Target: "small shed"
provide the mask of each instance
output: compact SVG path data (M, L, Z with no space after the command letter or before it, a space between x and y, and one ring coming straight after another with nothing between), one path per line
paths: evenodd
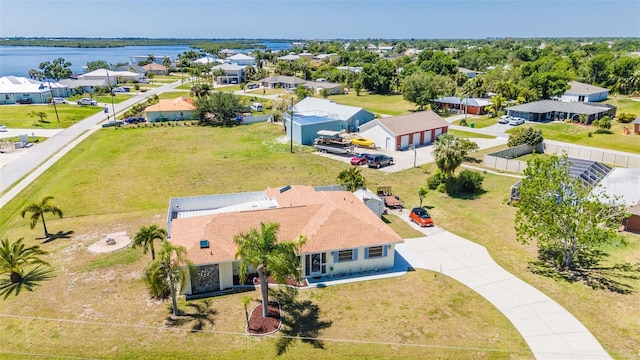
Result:
M640 116L638 116L632 123L634 128L633 133L637 135L640 135Z
M384 201L374 193L368 189L357 189L353 194L363 202L364 202L366 206L370 209L379 217L383 215L385 208Z

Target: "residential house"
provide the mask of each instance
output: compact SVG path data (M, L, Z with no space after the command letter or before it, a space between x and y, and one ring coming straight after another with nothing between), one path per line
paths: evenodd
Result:
M634 128L633 131L634 134L639 135L640 135L640 116L638 116L632 123Z
M458 71L461 72L467 76L467 78L473 78L482 73L482 72L477 71L464 68L460 67L458 67Z
M464 113L477 115L481 115L486 113L486 107L491 104L489 99L475 98L461 98L452 96L441 98L436 100L436 103L439 108L446 108L457 111L459 113Z
M223 61L241 66L255 66L256 64L256 60L254 57L250 56L240 53L238 53L227 58Z
M127 65L123 65L116 67L110 70L117 71L125 71L134 72L139 74L143 76L147 73L147 70L140 66L138 65L131 64Z
M507 114L511 116L521 117L528 121L533 121L540 122L569 119L576 122L580 120L580 115L583 114L587 115L587 122L588 124L597 119L607 116L615 119L616 111L616 107L608 104L602 104L578 102L566 102L551 100L543 100L514 106L506 108Z
M361 72L364 69L361 67L343 66L339 66L335 68L339 70L350 71L357 74Z
M558 97L558 100L565 102L598 102L606 100L608 97L609 90L605 88L578 82L574 81L569 82L570 89L565 92L562 96Z
M308 60L312 60L314 59L314 55L311 53L307 52L303 52L297 55L301 58L303 58Z
M301 57L299 55L291 54L286 54L288 55L281 56L276 59L279 61L293 62L299 60Z
M305 84L307 81L294 76L271 76L260 80L262 87L271 88L275 88L294 89L301 85Z
M313 90L316 95L321 95L324 88L327 90L328 95L333 95L340 94L344 93L344 86L339 83L334 83L323 81L310 81L302 85Z
M77 77L78 80L106 80L108 85L115 85L119 82L134 81L138 81L144 77L136 72L126 71L116 71L104 69L98 69L78 76Z
M145 115L149 122L166 121L175 121L193 119L193 114L195 107L192 99L188 98L181 97L174 99L160 99L158 103L150 106L145 109Z
M44 82L29 78L13 76L4 76L0 78L0 104L14 104L23 99L30 99L32 103L47 103L53 97L65 97L69 95L67 86L58 82Z
M314 57L315 60L324 61L328 61L336 54L319 54L315 56Z
M212 68L212 72L215 74L218 70L224 71L224 75L217 76L215 81L219 84L239 84L245 81L244 72L245 66L242 66L231 63L223 63Z
M300 274L302 278L349 275L392 268L394 264L395 245L404 241L360 200L351 192L316 189L312 187L294 185L257 192L171 199L167 215L168 240L173 244L185 247L187 256L194 268L190 272L183 292L187 295L200 295L213 293L240 285L240 260L235 257L237 246L234 241L234 236L260 227L261 223L275 222L281 226L277 234L278 240L294 240L301 235L306 237L306 242L298 251L300 263Z
M95 92L96 88L103 88L110 87L106 79L94 80L89 80L67 79L63 79L58 82L68 87L72 93L80 94L85 93L91 93Z
M376 119L364 125L360 126L360 136L373 140L378 147L388 150L408 150L411 146L419 147L417 146L429 145L436 140L438 136L448 131L449 123L443 119L433 111L429 110L410 114Z
M356 131L358 127L371 121L375 118L374 114L362 108L337 104L331 100L321 99L312 97L308 97L294 105L293 127L289 126L291 123L290 114L284 113L287 136L291 138L291 131L293 128L293 141L303 145L311 145L317 136L318 131L322 130L341 131Z
M150 63L141 67L145 70L145 74L149 72L150 72L156 75L167 75L168 73L168 68L163 65L155 63Z
M224 61L215 57L207 56L205 57L204 57L194 60L193 63L198 64L219 64L224 63Z

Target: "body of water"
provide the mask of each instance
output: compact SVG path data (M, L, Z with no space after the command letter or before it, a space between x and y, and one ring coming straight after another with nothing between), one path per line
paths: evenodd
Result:
M82 72L87 63L92 61L103 60L110 64L131 62L129 56L145 56L152 53L155 57L170 56L175 60L178 55L190 49L188 45L164 45L162 46L130 46L114 48L78 48L56 47L10 46L0 46L0 76L10 75L27 77L29 69L38 69L40 63L47 61L51 62L55 59L62 57L67 61L71 62L71 69L74 74ZM291 43L264 42L263 44L273 51L285 50L291 47Z

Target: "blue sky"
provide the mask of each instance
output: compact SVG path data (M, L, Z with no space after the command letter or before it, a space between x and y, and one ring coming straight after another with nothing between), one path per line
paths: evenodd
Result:
M216 0L205 1L183 0L92 0L76 1L54 0L42 1L20 0L0 0L0 36L75 37L112 37L239 38L333 39L338 38L475 38L498 37L640 37L640 0L548 0L446 1L416 0L412 1L350 0L337 1L303 0L274 1Z

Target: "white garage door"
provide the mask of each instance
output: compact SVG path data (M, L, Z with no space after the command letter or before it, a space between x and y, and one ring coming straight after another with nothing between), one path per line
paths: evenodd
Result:
M400 148L401 150L405 150L408 149L409 145L409 135L403 135L401 138L401 143Z
M438 135L439 137L442 133L442 128L438 128L440 129L436 129L435 132L435 138L437 141Z
M420 144L420 137L421 133L414 133L413 136L412 144L415 146L421 145Z
M432 131L430 130L424 132L424 139L423 144L426 145L430 145L431 143Z

